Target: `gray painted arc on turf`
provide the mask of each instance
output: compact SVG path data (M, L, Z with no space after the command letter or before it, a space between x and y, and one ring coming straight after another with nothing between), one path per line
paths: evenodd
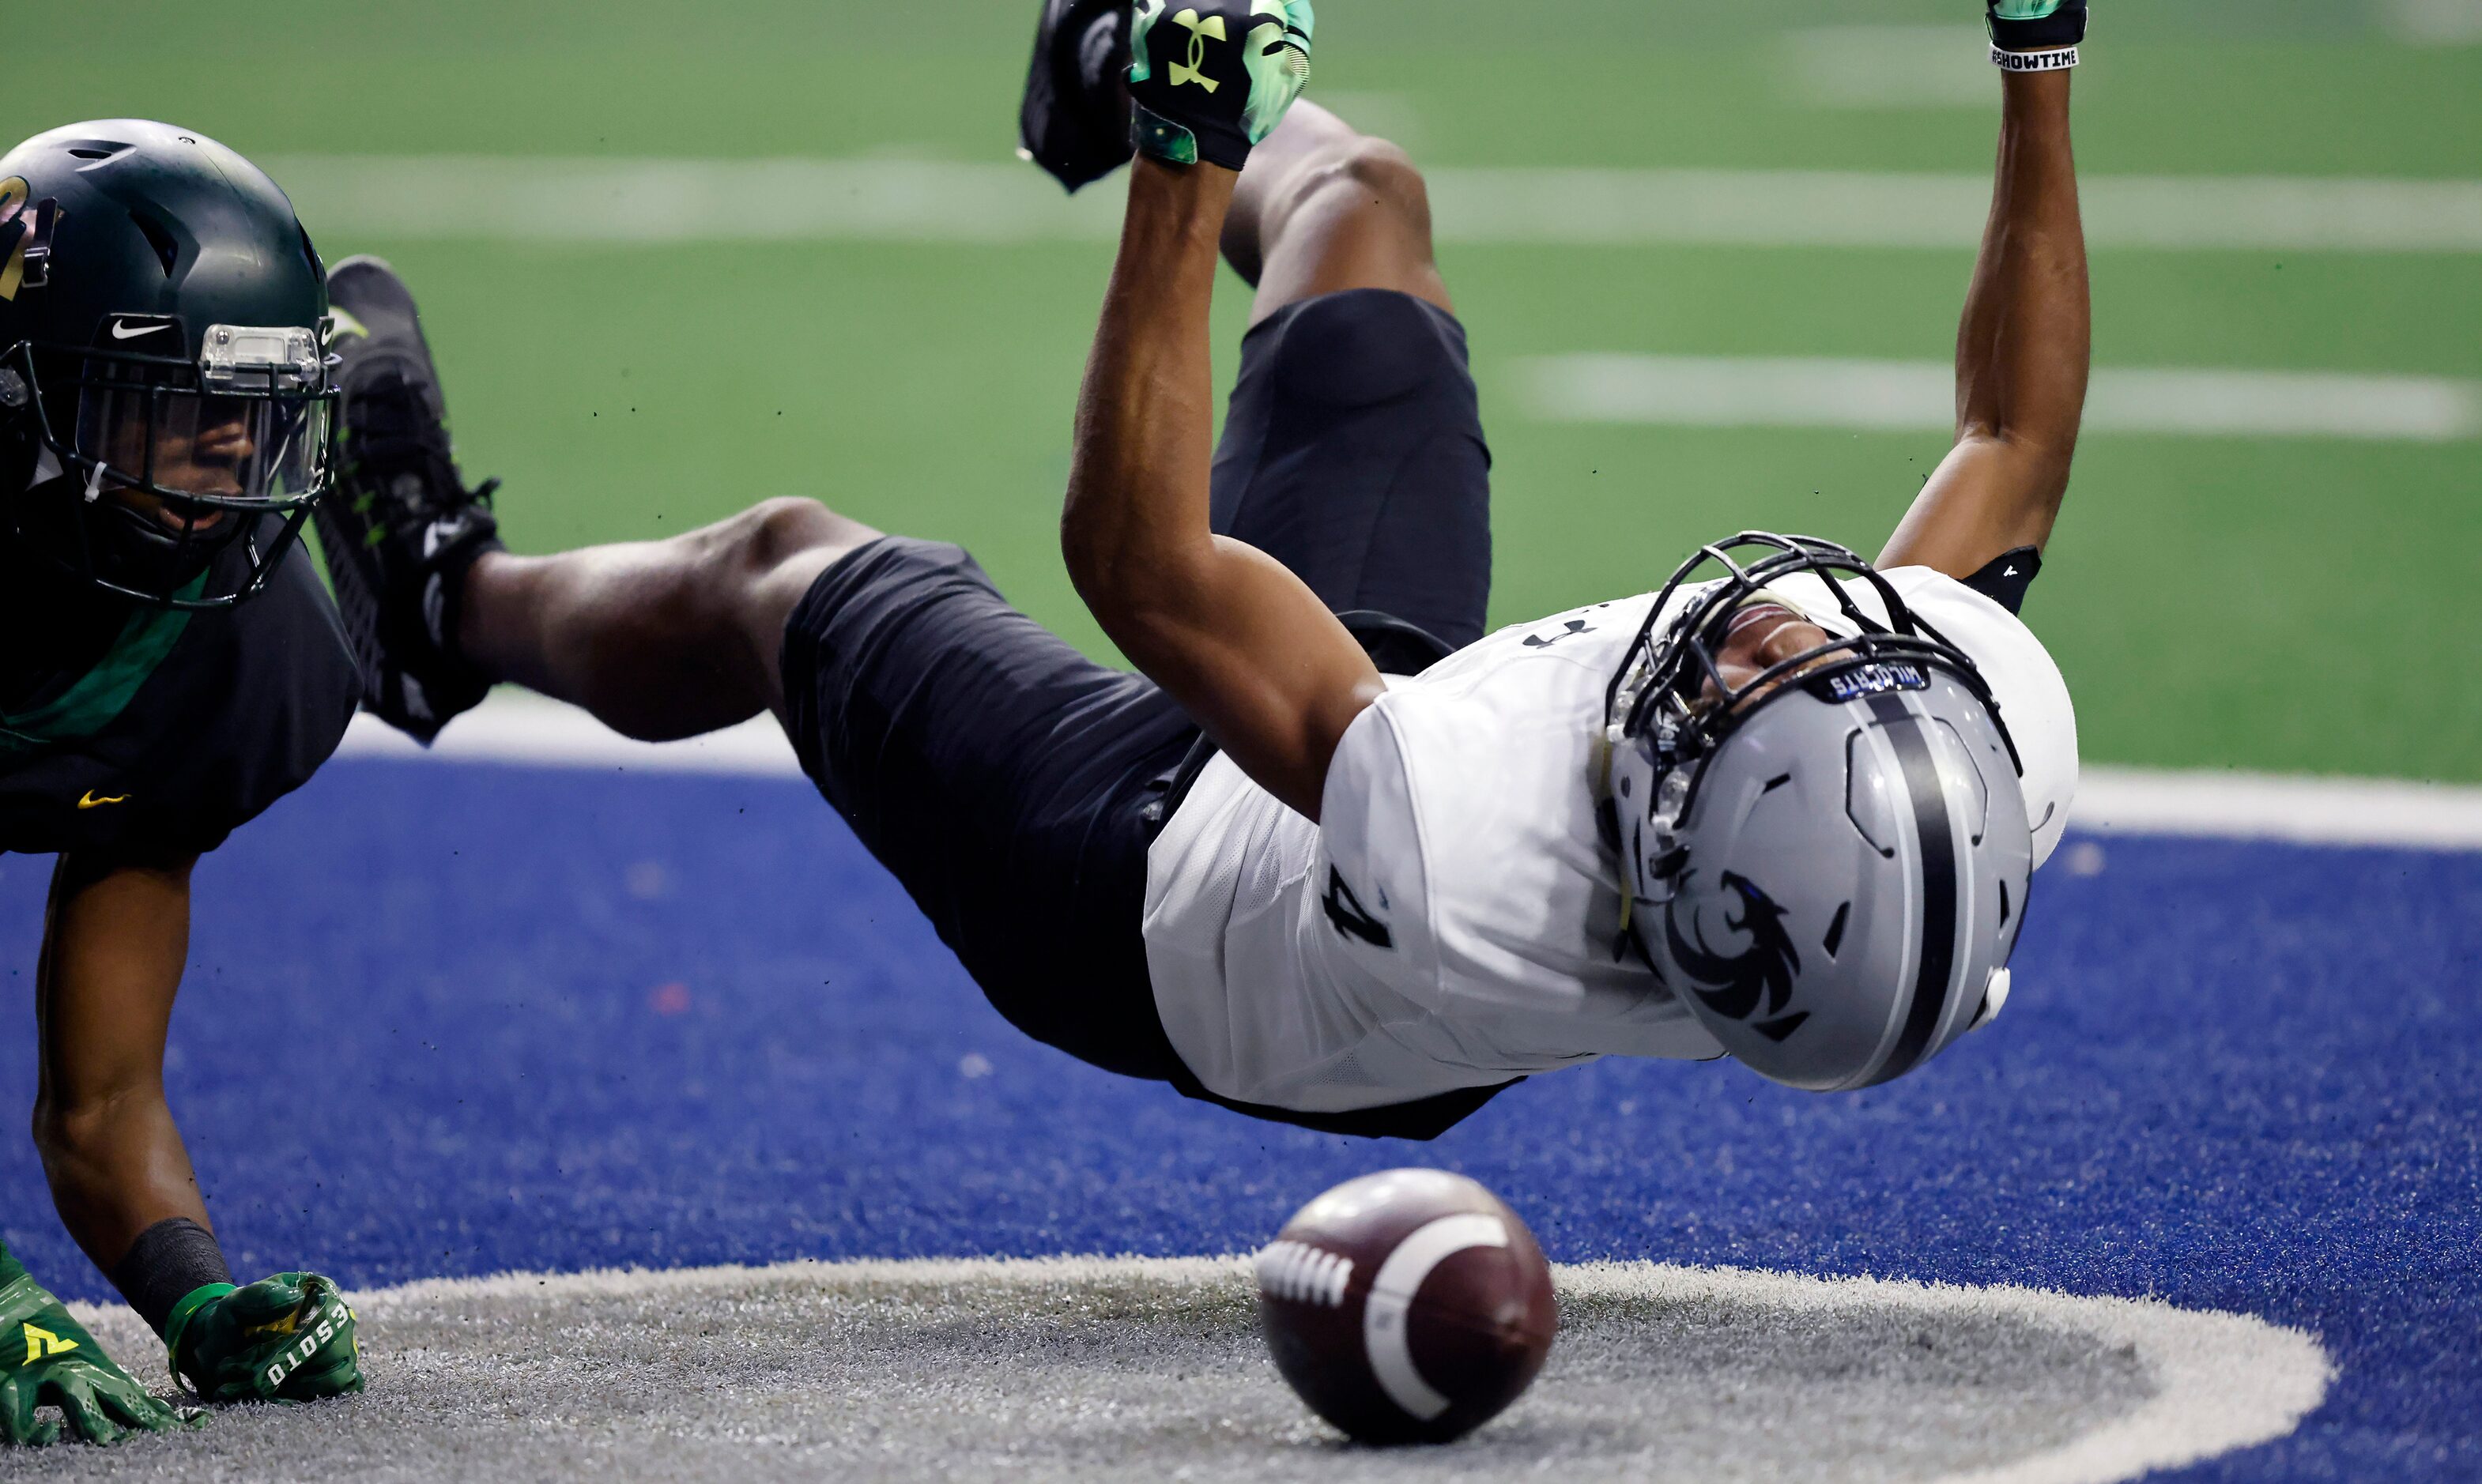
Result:
M240 1480L290 1475L313 1456L327 1471L372 1484L596 1476L605 1480L1005 1477L1152 1481L1170 1476L1347 1484L1500 1479L1538 1470L1581 1484L1628 1479L1727 1484L1818 1476L1867 1484L2102 1484L2281 1438L2319 1402L2333 1372L2311 1338L2252 1317L2052 1292L1627 1263L1556 1268L1563 1330L1540 1380L1509 1412L1454 1446L1404 1450L1346 1448L1276 1377L1259 1338L1248 1258L798 1263L770 1267L436 1280L356 1296L371 1392L316 1407L225 1409L204 1433L96 1450L64 1447L11 1460L12 1480ZM125 1307L78 1306L101 1341L161 1386L160 1349Z

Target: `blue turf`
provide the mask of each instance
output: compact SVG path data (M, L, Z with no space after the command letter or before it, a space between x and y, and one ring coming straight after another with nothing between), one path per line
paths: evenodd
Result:
M338 763L200 867L194 967L174 1023L172 1093L237 1270L316 1265L358 1286L441 1273L866 1255L1220 1252L1256 1245L1304 1199L1347 1175L1415 1160L1463 1168L1503 1192L1560 1258L1624 1257L2052 1287L2252 1312L2319 1333L2342 1367L2330 1400L2293 1438L2190 1471L2197 1478L2468 1478L2482 1474L2481 1069L2482 856L2109 839L2099 875L2046 871L2018 959L2017 997L1998 1025L1892 1087L1831 1098L1782 1092L1730 1066L1604 1064L1530 1082L1434 1146L1360 1143L1259 1124L1082 1067L1021 1039L989 1011L907 902L803 784L355 761ZM0 1107L27 1106L33 1083L30 989L46 861L0 857L0 933L20 1050L0 1065ZM0 1235L57 1289L108 1295L51 1216L31 1148L0 1137Z

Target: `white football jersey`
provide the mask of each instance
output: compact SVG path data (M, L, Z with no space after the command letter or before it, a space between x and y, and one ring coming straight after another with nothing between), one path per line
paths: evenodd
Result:
M1654 598L1649 593L1503 629L1389 689L1347 728L1329 768L1318 824L1288 809L1220 754L1205 768L1150 849L1144 929L1156 1005L1171 1042L1204 1087L1229 1099L1303 1111L1339 1111L1395 1104L1615 1054L1706 1060L1723 1050L1624 941L1619 864L1598 836L1596 761L1608 684ZM2038 866L2064 830L2077 776L2074 720L2064 681L2037 638L2006 609L1942 575L1915 566L1883 574L1911 607L1982 668L2020 754ZM1774 585L1834 633L1847 629L1817 577ZM1855 582L1856 605L1881 617L1874 590Z

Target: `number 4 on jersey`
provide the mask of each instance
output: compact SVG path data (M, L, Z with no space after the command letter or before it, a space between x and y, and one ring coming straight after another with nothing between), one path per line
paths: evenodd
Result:
M1336 930L1347 936L1360 939L1381 949L1392 949L1392 937L1387 927L1370 915L1333 864L1323 903L1327 916Z

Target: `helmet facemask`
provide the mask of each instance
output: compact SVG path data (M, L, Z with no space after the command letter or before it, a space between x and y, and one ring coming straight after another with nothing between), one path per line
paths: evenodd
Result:
M2021 775L2014 745L1987 684L1971 659L1917 616L1871 564L1848 549L1817 538L1749 532L1704 546L1680 565L1660 590L1606 690L1606 745L1615 768L1606 796L1641 786L1616 767L1629 753L1644 754L1655 802L1647 813L1650 825L1668 836L1693 804L1702 764L1766 704L1790 692L1795 678L1824 698L1842 700L1913 684L1923 665L1954 673L1984 702ZM1799 603L1769 588L1799 574L1816 578L1852 632L1781 660L1735 687L1727 679L1719 657L1735 617L1755 602L1777 602L1807 620L1816 619ZM1838 578L1868 582L1888 615L1885 623L1860 606ZM1713 585L1668 625L1662 615L1680 587L1710 579ZM1624 808L1615 801L1605 811L1607 836L1618 826ZM1661 876L1648 882L1661 900ZM1674 854L1667 846L1654 852L1658 862Z
M330 427L336 403L322 329L215 325L204 328L198 358L100 345L78 349L24 342L0 358L0 408L24 419L37 449L30 485L11 501L8 525L51 562L118 595L159 606L191 609L224 607L258 592L294 542L311 508L330 487ZM186 337L176 319L132 315L110 317L96 337L179 347ZM240 562L218 561L230 549L243 554Z

